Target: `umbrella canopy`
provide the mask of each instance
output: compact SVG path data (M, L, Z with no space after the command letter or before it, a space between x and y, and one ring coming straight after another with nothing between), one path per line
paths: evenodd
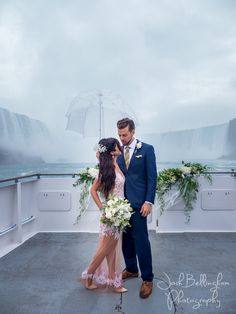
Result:
M85 137L98 137L99 139L103 137L113 136L117 134L116 125L117 121L125 117L133 118L137 124L137 120L135 115L129 107L125 105L121 97L117 96L113 96L110 92L100 92L80 95L75 97L72 101L65 116L68 118L66 130L74 131L79 133Z

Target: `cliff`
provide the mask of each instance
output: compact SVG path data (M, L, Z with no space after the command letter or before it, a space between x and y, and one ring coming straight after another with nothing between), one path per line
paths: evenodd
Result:
M45 124L38 120L32 119L25 115L12 112L4 108L0 108L0 164L33 163L43 162L43 148L50 142L51 138L49 130ZM44 151L47 149L45 147Z

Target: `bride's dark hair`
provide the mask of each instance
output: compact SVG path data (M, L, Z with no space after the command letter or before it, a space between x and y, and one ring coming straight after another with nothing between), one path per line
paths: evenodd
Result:
M115 167L113 163L113 159L111 153L112 152L116 150L116 145L121 152L121 146L119 142L116 138L103 138L98 143L101 148L105 147L106 151L101 151L99 155L99 179L101 183L101 184L100 188L102 193L104 194L105 198L108 198L109 194L112 190L114 187L116 175L115 174Z

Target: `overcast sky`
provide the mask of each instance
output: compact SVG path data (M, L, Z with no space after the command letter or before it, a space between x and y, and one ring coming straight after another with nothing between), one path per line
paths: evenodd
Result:
M140 132L160 132L198 127L222 123L236 117L236 4L234 0L128 0L52 1L0 0L0 107L4 107L16 112L23 113L47 123L52 129L63 129L66 125L65 113L73 97L81 93L96 89L107 89L121 96L127 104L131 106L136 113L140 123Z

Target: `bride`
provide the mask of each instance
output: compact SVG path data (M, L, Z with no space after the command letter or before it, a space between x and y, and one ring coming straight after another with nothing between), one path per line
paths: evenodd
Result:
M91 262L83 272L80 279L87 289L95 289L99 287L110 287L115 292L121 293L127 291L127 289L123 287L122 278L121 256L122 252L121 245L121 241L122 233L105 224L100 223L99 242L96 252ZM101 209L109 195L124 197L124 185L125 179L117 163L117 158L121 153L121 147L118 140L114 138L103 138L99 142L96 155L99 160L99 173L91 188L91 194L97 206Z

